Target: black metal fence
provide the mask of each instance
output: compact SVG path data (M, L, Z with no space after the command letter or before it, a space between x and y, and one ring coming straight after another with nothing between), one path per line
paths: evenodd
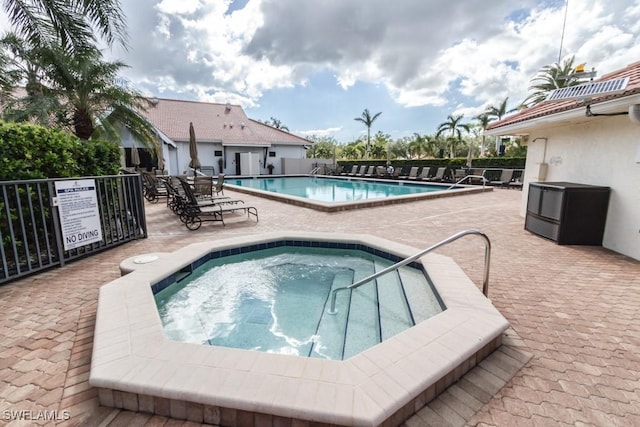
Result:
M56 266L63 266L67 262L81 258L129 241L147 237L141 176L137 174L109 176L18 181L0 181L0 259L2 266L0 273L0 284ZM102 240L81 246L77 244L67 250L63 239L67 238L67 244L72 237L62 228L56 183L66 181L89 182L95 185L95 192L90 195L95 196ZM81 222L85 211L77 210L76 222ZM88 209L88 214L95 213L96 209ZM72 183L66 182L65 186L69 187ZM83 235L96 235L90 232Z

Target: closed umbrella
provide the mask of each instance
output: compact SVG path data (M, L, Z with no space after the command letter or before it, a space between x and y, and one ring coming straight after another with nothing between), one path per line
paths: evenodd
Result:
M160 140L156 140L157 143L156 148L157 166L157 170L162 172L164 169L164 162L162 146L162 141Z
M472 166L473 152L473 146L470 142L469 146L467 158L466 162L466 166L469 168L473 167Z
M191 160L188 166L194 169L194 177L196 174L196 169L198 169L202 166L198 157L198 153L195 132L192 121L190 122L189 131L189 137L190 135L189 144L189 148Z
M135 144L133 144L131 150L131 162L134 166L137 169L140 164L140 158L138 150Z

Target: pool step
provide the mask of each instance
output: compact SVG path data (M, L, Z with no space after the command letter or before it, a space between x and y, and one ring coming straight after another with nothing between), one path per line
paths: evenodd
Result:
M403 287L403 283L397 269L380 277L376 280L377 284L379 301L378 306L381 331L381 340L383 341L414 325L413 318ZM392 265L391 261L383 262L375 262L375 270L379 271Z
M350 291L344 291L336 293L336 314L329 314L330 294L328 296L324 312L319 322L314 343L309 353L310 357L328 358L334 360L344 360L403 331L441 311L439 302L432 294L429 283L421 272L412 268L405 267L388 273L370 282ZM368 269L362 269L356 273L352 270L346 270L335 275L331 290L348 286L364 278L393 264L386 260L371 261Z
M378 312L378 293L374 282L369 283L351 290L351 299L348 312L348 321L346 331L343 359L347 359L352 356L380 342L380 330ZM353 278L354 282L358 281L374 273L374 264L370 263L369 269L360 271L355 274Z
M344 291L336 293L336 314L328 314L330 299L330 292L328 295L325 308L319 323L313 345L308 356L311 357L328 358L334 360L341 360L342 358L349 307L351 295L350 291ZM335 275L331 290L348 286L354 282L354 271L345 269Z
M422 272L411 268L398 270L399 276L402 281L408 304L414 319L415 325L428 318L442 311L439 300L435 296L430 285Z

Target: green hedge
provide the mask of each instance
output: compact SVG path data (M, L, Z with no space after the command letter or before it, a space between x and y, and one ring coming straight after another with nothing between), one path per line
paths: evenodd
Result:
M118 145L111 142L99 140L84 141L69 133L62 130L26 123L4 122L0 120L0 180L17 180L85 176L94 176L116 174L120 166L120 150Z

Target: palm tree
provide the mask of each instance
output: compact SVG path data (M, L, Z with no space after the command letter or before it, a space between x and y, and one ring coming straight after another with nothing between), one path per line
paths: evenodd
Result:
M480 152L480 156L484 155L486 137L484 133L486 130L490 121L490 119L489 114L485 112L475 117L475 118L478 122L478 126L482 129L482 142Z
M359 121L363 123L367 126L367 140L365 154L365 159L369 159L370 143L370 133L371 127L374 121L380 116L381 112L379 112L372 116L371 115L368 109L364 109L363 113L362 113L361 117L357 117L353 120Z
M512 112L516 111L516 109L508 109L507 107L508 101L508 97L505 97L503 101L501 102L499 106L489 105L485 111L485 113L488 117L490 121L496 120L500 120L506 115Z
M287 131L288 133L289 129L286 125L285 125L278 119L273 117L269 118L271 119L270 121L266 121L265 124L269 124L268 125L280 130Z
M127 34L126 29L126 20L118 0L0 0L3 8L9 18L11 24L20 36L25 38L32 46L39 46L57 40L64 49L74 50L92 45L97 41L93 31L94 27L98 32L100 36L110 45L117 41L126 47Z
M450 136L447 140L450 146L450 158L455 157L455 143L462 141L462 130L469 132L469 125L461 122L464 116L463 114L455 116L451 115L447 116L447 120L439 125L437 130L436 137L441 136L443 132L449 131L451 132Z
M89 48L71 53L60 47L34 47L36 55L25 55L24 62L33 62L31 66L24 69L40 69L36 82L42 90L35 96L26 95L9 103L3 114L15 120L34 120L68 129L80 138L85 140L95 136L115 140L119 139L117 126L121 126L129 130L135 138L150 147L154 142L154 128L140 112L151 105L150 101L135 91L118 84L118 73L125 65L120 62L107 62L102 60L102 54L97 49ZM33 113L34 103L43 108L36 117Z
M584 81L573 75L575 69L574 64L575 57L573 56L561 62L562 64L556 63L542 67L531 81L530 91L534 91L521 103L525 106L531 106L539 103L545 100L549 92L559 88L573 86L580 84Z

